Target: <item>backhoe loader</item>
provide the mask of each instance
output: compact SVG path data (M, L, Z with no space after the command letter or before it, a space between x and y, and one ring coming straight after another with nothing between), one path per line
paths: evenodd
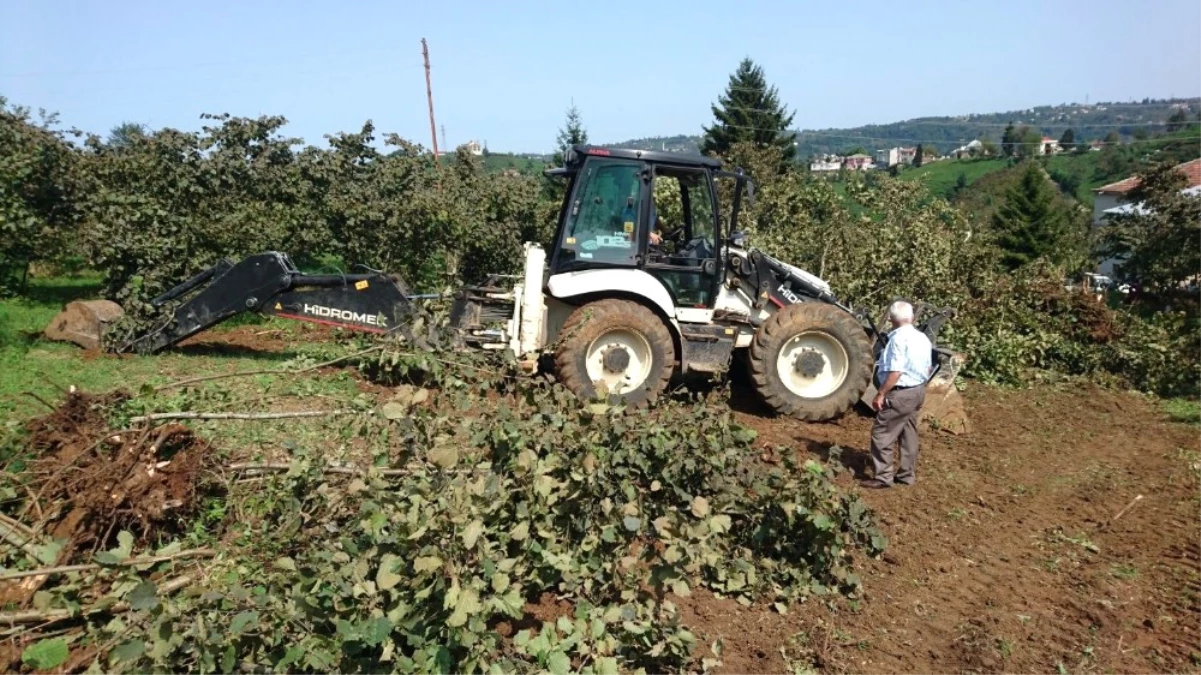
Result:
M874 366L888 339L866 311L842 303L825 280L749 246L736 226L743 200L754 198L754 183L741 170L725 171L720 160L698 155L579 145L568 150L563 166L546 172L568 183L550 248L527 241L520 276L492 276L485 284L461 287L452 302L451 321L456 348L509 351L529 374L549 360L560 381L583 400L605 397L640 406L656 399L675 376L723 373L738 359L746 363L755 392L777 413L808 421L832 420L872 394L880 378ZM171 317L159 327L111 347L118 351L157 352L245 310L379 333L405 332L417 298L399 278L382 274L311 275L300 272L285 253L264 252L235 263L226 259L152 301ZM954 312L934 309L918 326L936 346L935 372L927 394L938 427L966 432L967 418L953 381L962 358L937 345L938 330ZM47 327L46 336L92 347L100 345L107 325L122 314L119 307L108 301L73 302ZM719 179L735 182L728 223L722 223L716 188ZM655 185L670 182L679 204L655 205ZM665 207L678 216L678 223L651 222Z

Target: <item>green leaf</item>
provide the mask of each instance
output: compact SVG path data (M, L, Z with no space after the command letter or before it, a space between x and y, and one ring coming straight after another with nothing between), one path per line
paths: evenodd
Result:
M149 581L143 581L133 588L128 597L130 608L136 611L143 611L152 609L158 605L157 588L153 582Z
M122 530L117 534L118 546L117 551L123 558L127 558L131 556L135 540L133 534L127 531Z
M598 675L618 675L619 669L617 659L613 657L601 657L596 660L594 672Z
M230 632L236 635L243 633L248 628L252 628L257 627L259 620L259 612L254 610L239 612L230 623Z
M434 448L428 452L428 460L440 468L447 469L451 468L457 464L459 460L459 451L457 447L450 445L447 445Z
M378 617L365 622L360 628L360 634L364 643L371 646L376 646L381 644L389 638L393 626L391 621L386 617Z
M819 529L824 530L830 530L833 526L833 521L826 515L822 513L817 513L812 519L813 525Z
M146 649L145 643L141 640L136 639L125 643L113 649L111 653L112 658L120 662L131 664L135 662L145 653Z
M672 584L672 589L675 594L682 597L686 597L690 596L690 589L688 584L685 580L677 579Z
M439 557L435 556L417 557L414 562L414 568L415 572L425 572L439 570L443 564L443 560Z
M549 656L547 660L548 672L555 674L561 674L568 673L571 668L571 662L569 657L561 651L555 649Z
M631 532L637 532L641 525L641 519L634 516L625 516L622 521L624 527Z
M22 662L36 670L49 670L58 667L68 660L70 653L66 640L62 636L48 639L41 640L26 647L22 653Z
M466 548L470 549L474 548L477 540L484 530L484 526L481 520L477 519L471 522L464 530L462 534L463 541Z
M524 540L528 537L529 529L529 525L528 521L523 521L511 530L510 535L513 540L518 541Z
M509 587L510 583L510 579L508 575L500 572L497 572L491 576L491 586L496 593L504 593Z
M464 625L469 617L474 614L480 612L483 608L478 599L478 595L474 589L470 588L464 588L460 592L452 614L447 620L447 625L454 627L458 627Z
M274 560L274 566L279 569L290 571L297 571L297 567L294 560L290 557L282 557Z
M705 518L709 513L709 504L707 498L700 496L696 496L692 501L691 506L691 510L694 516L698 518Z
M714 515L710 520L710 528L715 533L729 532L732 526L732 521L730 516L725 514Z
M393 588L403 579L402 575L398 574L395 570L400 559L395 554L384 554L381 558L376 577L376 585L381 590L387 590Z

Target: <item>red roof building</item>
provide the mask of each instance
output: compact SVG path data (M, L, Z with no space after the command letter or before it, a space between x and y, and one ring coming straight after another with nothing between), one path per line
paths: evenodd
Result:
M1096 194L1121 196L1126 194L1139 185L1141 179L1136 175L1101 187L1094 190ZM1187 182L1185 188L1201 185L1201 158L1176 165L1176 170L1184 174Z

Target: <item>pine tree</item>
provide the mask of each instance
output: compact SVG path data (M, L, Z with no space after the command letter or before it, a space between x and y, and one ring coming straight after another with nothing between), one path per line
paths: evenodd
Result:
M1068 128L1063 133L1059 141L1059 145L1063 151L1068 152L1072 151L1075 146L1075 140L1074 129Z
M749 58L744 58L735 73L730 76L726 91L711 108L716 121L712 126L705 128L701 149L705 154L724 156L735 143L751 142L761 147L774 147L781 151L783 158L782 170L792 162L796 152L794 143L795 135L788 131L795 113L789 113L779 101L776 89L768 86L762 69Z
M998 243L1003 250L1001 263L1010 270L1015 269L1042 257L1059 258L1061 253L1067 253L1063 244L1071 226L1069 215L1056 201L1055 191L1044 176L1042 170L1036 162L1029 160L1019 182L1007 191L1005 201L993 218L993 225L998 237Z
M1002 135L1001 146L1002 155L1006 157L1013 157L1015 150L1015 144L1017 140L1017 135L1016 130L1012 122L1009 122Z
M565 127L559 130L557 138L557 150L553 159L554 166L562 166L565 153L574 145L580 145L588 143L588 137L578 109L573 103L567 112Z

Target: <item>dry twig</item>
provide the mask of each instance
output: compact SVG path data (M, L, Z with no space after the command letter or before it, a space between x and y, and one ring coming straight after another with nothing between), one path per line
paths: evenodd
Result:
M318 364L295 370L261 369L196 377L165 384L155 388L153 391L157 392L192 384L220 379L266 374L279 375L295 375L309 372L377 351L381 350L383 346L376 346L361 351L346 355Z

